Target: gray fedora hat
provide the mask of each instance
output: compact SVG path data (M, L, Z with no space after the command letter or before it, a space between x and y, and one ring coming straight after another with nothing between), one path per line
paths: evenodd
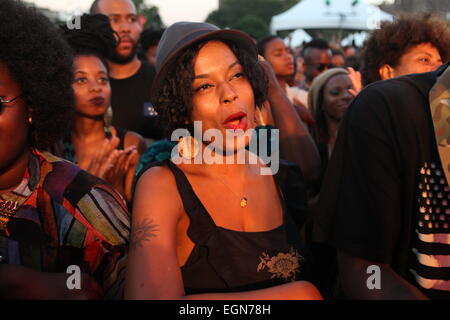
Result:
M211 24L194 22L177 22L166 29L162 36L157 49L156 60L156 75L152 84L151 97L152 104L156 101L158 89L162 84L172 64L185 48L197 42L211 40L224 40L235 44L239 47L249 52L251 56L255 56L255 63L258 58L258 53L257 48L252 38L242 31L227 29L221 29Z

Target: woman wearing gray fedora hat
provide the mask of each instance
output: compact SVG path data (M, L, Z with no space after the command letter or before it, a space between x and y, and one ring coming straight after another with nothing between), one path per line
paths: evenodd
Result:
M223 30L206 23L179 22L169 27L162 37L157 54L157 72L152 89L152 101L169 136L176 130L183 129L195 136L183 136L170 160L153 164L142 173L137 181L133 208L132 231L125 297L129 299L321 299L320 293L310 281L309 256L298 230L305 219L306 205L306 187L301 171L293 164L281 161L275 170L259 158L253 162L254 154L246 149L250 144L251 137L245 132L255 126L255 110L268 99L275 99L281 89L273 86L273 74L268 76L264 63L258 62L257 49L250 37L237 30ZM301 132L302 128L293 106L280 103L279 107L289 120L283 119L286 131ZM281 152L291 142L281 141ZM304 141L299 138L292 146ZM242 154L244 161L235 160ZM267 175L267 169L273 171L273 175ZM311 138L302 132L301 137ZM200 139L195 133L200 130Z

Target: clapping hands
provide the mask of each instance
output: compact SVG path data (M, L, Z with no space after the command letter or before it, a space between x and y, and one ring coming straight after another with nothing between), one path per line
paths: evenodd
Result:
M82 168L92 174L108 182L119 192L123 192L124 179L131 167L136 166L139 158L136 146L131 146L126 149L122 150L117 149L120 142L120 139L115 136L110 139L105 139L104 141L91 161L86 167Z

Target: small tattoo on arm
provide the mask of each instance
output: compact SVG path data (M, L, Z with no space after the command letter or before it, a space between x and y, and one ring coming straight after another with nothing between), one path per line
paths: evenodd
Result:
M137 223L136 227L132 230L131 235L130 247L135 250L138 246L141 247L143 246L143 242L147 241L149 242L152 237L156 237L156 232L160 231L159 230L159 225L153 223L153 220L143 219L143 220Z

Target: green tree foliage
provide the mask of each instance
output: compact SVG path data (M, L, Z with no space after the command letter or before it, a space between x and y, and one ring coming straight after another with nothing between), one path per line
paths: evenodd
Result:
M255 38L258 39L268 34L269 33L269 29L267 23L261 18L257 16L253 15L246 15L239 20L235 27L236 29L243 30L250 35Z
M132 0L134 3L139 14L145 17L146 21L144 28L146 28L159 29L164 27L164 25L161 18L159 14L159 8L155 6L147 4L146 0Z
M219 9L212 12L207 17L206 21L222 28L230 28L242 30L257 38L261 38L269 33L270 22L272 17L287 10L298 3L301 0L249 0L245 1L241 0L223 0Z

